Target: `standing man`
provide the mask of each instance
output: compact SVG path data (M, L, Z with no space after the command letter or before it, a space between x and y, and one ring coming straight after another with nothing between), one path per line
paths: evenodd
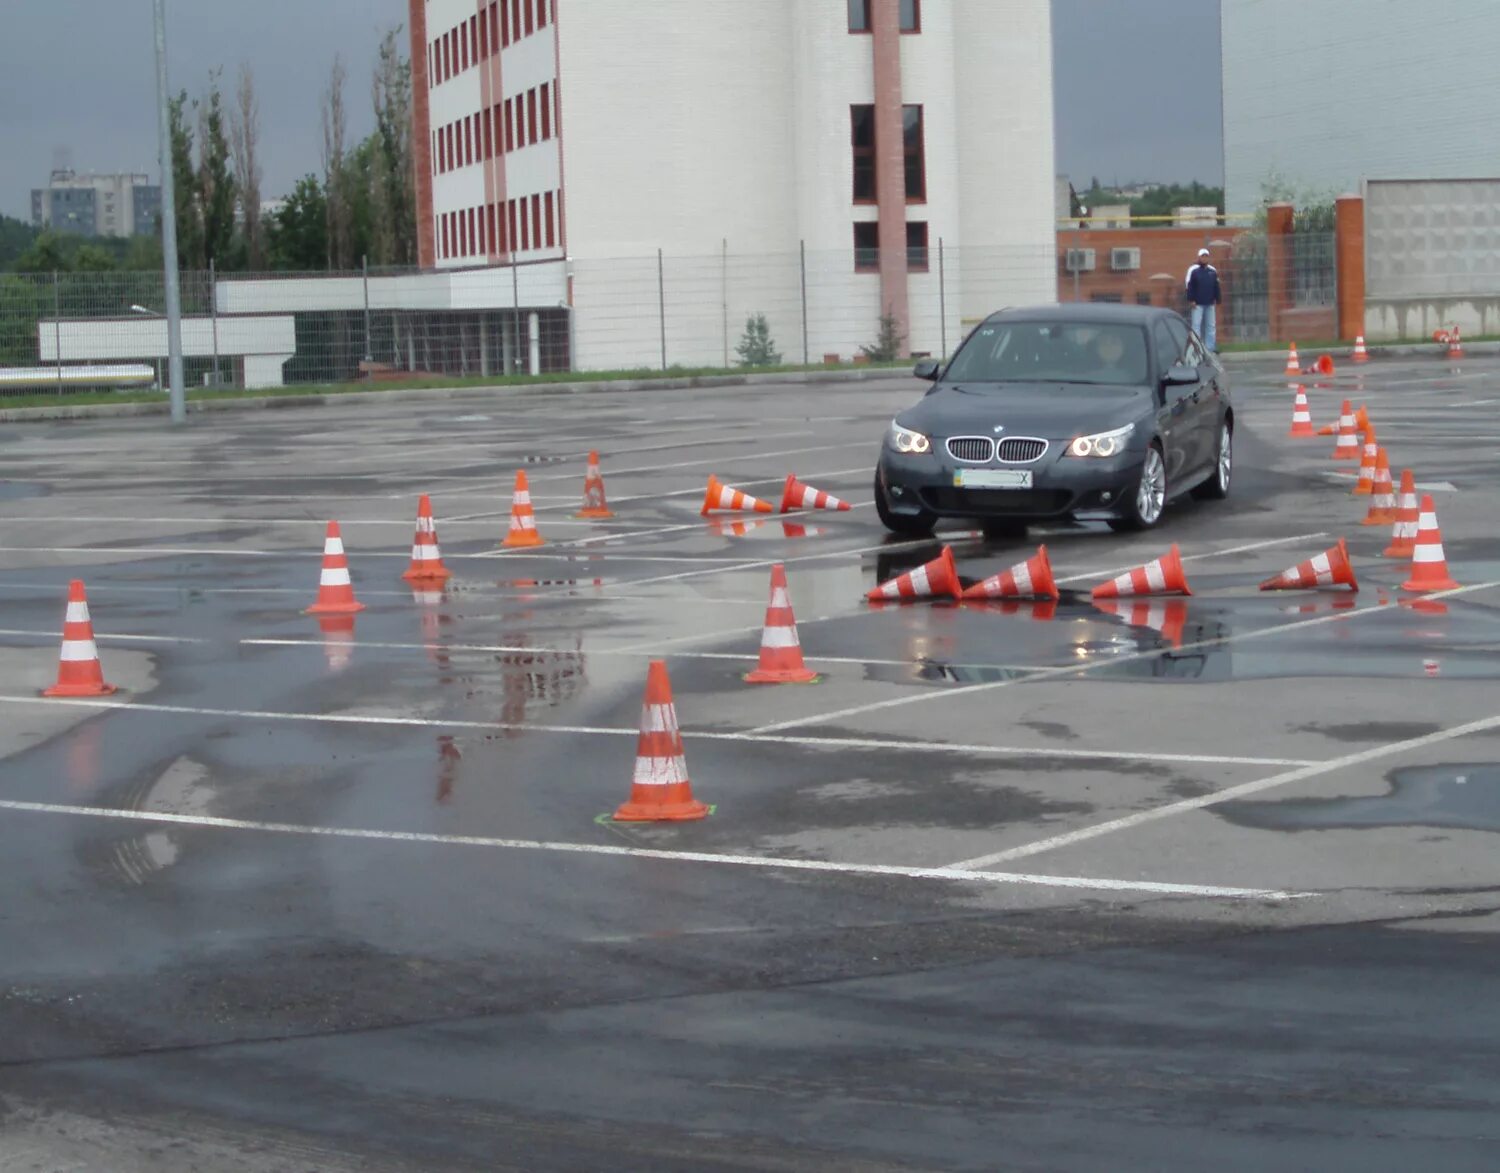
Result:
M1216 311L1221 299L1220 283L1216 269L1209 263L1210 251L1202 247L1197 254L1197 261L1188 272L1185 285L1186 297L1191 307L1191 326L1203 341L1206 348L1211 352L1217 352L1216 337Z

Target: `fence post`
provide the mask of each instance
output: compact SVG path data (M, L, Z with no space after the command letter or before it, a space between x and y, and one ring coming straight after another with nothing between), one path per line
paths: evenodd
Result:
M723 365L726 370L729 366L729 323L728 300L728 283L727 262L728 252L727 237L722 241L721 266L721 291L723 346Z
M800 267L801 313L803 349L803 366L810 366L810 345L808 333L807 271L806 264L806 250L805 239L800 242Z
M1363 335L1365 327L1365 219L1363 198L1357 195L1345 194L1336 199L1335 244L1336 294L1338 337L1348 342Z
M664 275L664 257L663 250L658 248L658 278L661 366L663 371L667 370L667 352L665 306Z
M362 257L362 272L364 315L364 360L368 363L372 361L371 332L371 318L369 288L368 259L367 254Z
M214 388L218 389L220 382L220 360L217 327L216 294L216 262L214 258L210 258L209 265L209 286L212 339L213 377Z
M57 370L57 388L59 396L63 394L63 375L60 330L61 309L59 275L58 271L53 270L54 300L54 324L55 358Z
M947 356L946 309L946 282L944 240L940 237L938 242L940 317L941 326L940 333L941 342L940 347L940 358L945 360Z
M1267 303L1268 341L1282 341L1282 319L1286 311L1293 307L1293 237L1295 214L1294 206L1289 203L1274 203L1267 209Z

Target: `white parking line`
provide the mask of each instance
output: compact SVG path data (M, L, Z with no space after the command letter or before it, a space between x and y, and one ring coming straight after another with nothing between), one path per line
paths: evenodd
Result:
M0 800L0 809L17 813L118 820L149 824L381 842L528 851L731 866L774 870L1006 885L1220 899L1285 901L1311 895L1273 889L1258 889L953 869L846 863L817 860L665 850L609 845L540 841L340 827L326 827L146 811Z

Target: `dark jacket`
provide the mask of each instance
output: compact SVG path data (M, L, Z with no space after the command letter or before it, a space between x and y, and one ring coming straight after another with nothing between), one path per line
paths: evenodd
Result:
M1218 305L1221 300L1220 283L1216 269L1210 264L1199 262L1189 271L1186 283L1186 298L1192 303L1199 306Z

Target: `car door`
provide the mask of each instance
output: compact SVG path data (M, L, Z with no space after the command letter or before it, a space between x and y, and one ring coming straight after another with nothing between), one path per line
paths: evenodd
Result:
M1178 349L1178 363L1198 372L1197 384L1176 388L1183 393L1185 401L1183 415L1186 421L1188 434L1184 440L1184 477L1197 480L1212 463L1216 438L1217 404L1205 377L1217 372L1207 364L1207 356L1201 345L1180 317L1173 316L1167 320L1168 330Z
M1157 418L1170 489L1190 466L1190 448L1193 430L1193 420L1190 414L1192 387L1170 386L1165 383L1165 375L1182 357L1182 344L1172 335L1166 318L1160 318L1152 326L1152 343L1158 383Z

